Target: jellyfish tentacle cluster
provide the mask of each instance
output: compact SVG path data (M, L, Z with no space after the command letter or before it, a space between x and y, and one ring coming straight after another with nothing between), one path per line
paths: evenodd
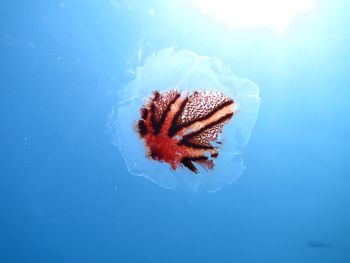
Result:
M215 91L195 91L189 94L173 89L164 92L154 91L151 97L140 110L140 119L137 123L136 128L147 149L147 155L151 159L168 163L174 170L181 166L183 166L195 173L199 172L194 162L199 164L204 168L210 170L214 168L214 159L218 157L221 143L218 139L221 132L225 124L229 122L233 116L235 111L235 101L221 92Z

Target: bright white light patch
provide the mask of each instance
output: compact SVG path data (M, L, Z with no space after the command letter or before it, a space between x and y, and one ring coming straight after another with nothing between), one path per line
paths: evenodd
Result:
M192 0L194 3L203 13L213 17L218 20L223 22L231 27L238 28L248 28L267 27L279 32L285 32L294 16L300 13L310 10L314 5L315 0Z

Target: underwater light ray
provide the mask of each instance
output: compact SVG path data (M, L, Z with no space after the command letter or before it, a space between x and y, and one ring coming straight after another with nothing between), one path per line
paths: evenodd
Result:
M222 22L232 28L270 28L277 32L283 33L288 27L295 16L311 9L315 4L315 0L267 0L263 1L255 0L206 0L192 0L193 3L202 13Z

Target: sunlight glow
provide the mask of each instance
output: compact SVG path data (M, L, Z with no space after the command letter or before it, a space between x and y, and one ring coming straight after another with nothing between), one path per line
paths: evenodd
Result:
M205 14L211 16L233 28L259 28L263 27L271 28L275 31L281 33L287 29L293 19L297 14L305 12L311 9L315 5L315 0L192 0L196 6Z

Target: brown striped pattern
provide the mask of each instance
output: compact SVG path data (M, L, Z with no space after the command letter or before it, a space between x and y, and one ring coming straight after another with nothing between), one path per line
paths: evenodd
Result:
M230 121L234 114L236 106L234 100L220 92L212 91L197 91L187 95L176 90L171 90L164 92L154 91L150 99L140 111L141 118L137 123L137 131L144 142L148 152L148 156L152 159L169 163L174 170L181 165L198 174L198 170L194 163L195 162L207 169L214 169L214 164L213 159L218 157L219 146L213 146L211 142L216 142L216 145L222 145L221 141L218 140L224 126Z

